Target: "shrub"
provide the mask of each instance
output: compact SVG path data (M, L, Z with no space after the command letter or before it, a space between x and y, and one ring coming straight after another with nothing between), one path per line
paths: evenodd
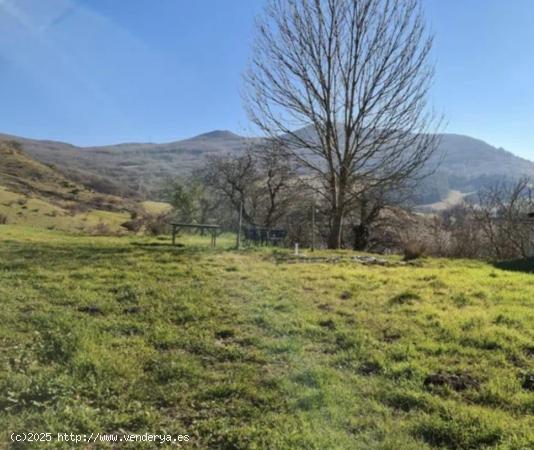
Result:
M405 261L415 260L423 256L426 250L424 244L418 242L412 241L405 244L403 251Z
M75 216L75 215L84 213L90 211L90 209L88 205L80 203L72 203L68 205L65 208L70 216Z
M103 210L112 211L117 208L112 204L111 199L103 196L94 196L90 202L91 207L95 209Z
M161 235L166 233L168 229L168 224L169 218L168 214L160 214L156 215L149 215L144 217L145 226L145 230L147 234L154 235L154 236Z
M164 234L168 231L168 224L170 220L169 214L166 213L155 215L146 214L141 217L137 216L131 220L122 223L121 226L127 230L136 233L144 229L145 234L156 236Z
M134 220L136 219L125 222L121 224L121 228L122 227L131 232L136 232L136 233L140 231L143 225L143 220L141 219Z

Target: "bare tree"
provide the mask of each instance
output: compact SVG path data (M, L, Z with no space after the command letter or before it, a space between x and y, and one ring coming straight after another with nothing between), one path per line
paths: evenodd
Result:
M246 152L241 156L224 155L220 155L209 157L206 166L199 172L205 184L217 195L222 195L230 204L235 211L239 211L241 203L243 206L243 216L246 222L253 221L258 200L254 193L254 187L258 176L254 157L250 152Z
M527 178L522 178L512 185L498 184L480 192L476 203L472 204L471 208L474 219L479 226L493 257L500 259L519 257L525 258L532 255L534 247L534 222L529 216L534 210L533 192L530 182Z
M290 162L284 152L279 151L275 142L267 140L253 146L240 155L220 155L209 158L205 167L196 173L214 195L229 203L236 212L240 210L241 204L243 217L246 223L261 225L269 228L275 226L286 213L290 204L294 199L295 190L294 173Z
M275 141L268 141L255 148L255 154L257 158L259 172L262 178L259 187L259 191L266 200L266 209L264 215L264 226L269 227L273 227L281 218L295 199L296 188L295 183L295 173L293 168L285 153L280 149Z
M428 63L432 40L427 33L417 0L269 0L263 17L258 23L258 33L250 69L245 76L244 99L251 119L269 138L278 140L292 158L316 178L311 184L328 203L330 228L328 242L330 249L341 246L344 216L363 192L386 184L397 185L416 176L436 147L435 127L437 122L427 106L426 95L433 76L433 67Z
M380 229L392 227L392 219L400 209L407 209L410 199L412 191L411 186L407 186L407 180L397 185L383 184L372 188L368 187L361 189L357 199L351 205L347 217L352 229L352 248L355 250L373 250L377 247L383 246L388 242L381 242L384 235Z

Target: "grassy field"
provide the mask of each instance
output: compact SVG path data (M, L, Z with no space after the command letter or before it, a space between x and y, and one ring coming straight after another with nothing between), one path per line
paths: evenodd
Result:
M182 237L182 247L169 247L168 240L133 237L85 237L7 225L0 227L0 298L3 307L0 334L0 440L8 449L10 432L119 432L187 434L192 438L183 448L274 449L374 449L476 448L534 449L534 276L527 273L508 271L480 262L426 259L414 265L402 265L393 257L389 266L364 265L352 260L353 253L339 252L337 261L293 261L287 251L268 249L232 251L232 238L221 239L217 249L209 248L209 238ZM139 448L139 444L126 444L119 448ZM332 253L318 252L314 255L333 257ZM82 448L106 448L96 443ZM26 443L19 448L35 448Z
M5 216L8 224L62 231L89 234L97 234L103 230L116 234L127 234L126 229L120 226L131 219L130 213L125 211L111 211L92 209L77 211L66 208L42 198L32 197L9 191L0 185L0 216ZM156 215L169 212L170 206L166 203L146 201L137 205L133 203L141 213Z
M12 224L40 228L45 228L84 233L93 233L103 226L107 230L115 233L126 232L120 225L130 219L130 214L125 212L90 209L79 212L74 212L44 199L26 196L9 191L0 186L0 215L5 216L8 224Z
M163 212L168 205L156 202L145 202L141 204L115 196L95 192L67 178L55 168L41 163L33 159L20 148L16 143L0 142L0 223L4 223L88 234L126 233L126 230L120 226L131 218L130 212L134 210L140 213Z

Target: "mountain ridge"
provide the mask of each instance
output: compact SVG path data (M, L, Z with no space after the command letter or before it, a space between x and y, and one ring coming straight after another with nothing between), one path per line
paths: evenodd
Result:
M106 148L119 148L127 146L162 146L178 144L183 142L190 141L208 139L255 139L240 135L229 130L217 129L189 137L160 142L138 142L132 141L98 145L79 145L60 140L54 139L36 138L21 136L14 134L0 132L0 141L29 141L61 146L66 146L78 149L86 150Z
M164 143L122 143L105 146L81 147L65 142L50 140L38 140L4 134L0 134L0 141L16 141L35 160L55 166L65 175L97 191L121 195L154 198L168 178L187 175L202 165L210 155L241 152L256 139L238 135L228 130L214 130L185 139ZM437 154L428 163L436 165L439 161L438 155L443 155L442 161L434 175L423 183L416 196L416 204L432 203L446 198L450 191L471 192L497 181L518 179L523 176L534 177L534 162L518 156L507 150L493 146L478 138L454 133L442 133Z

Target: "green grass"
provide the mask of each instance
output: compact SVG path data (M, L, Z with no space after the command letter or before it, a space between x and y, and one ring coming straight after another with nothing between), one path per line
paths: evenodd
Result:
M95 192L67 178L53 166L48 166L33 159L16 144L8 142L0 142L0 218L2 223L7 220L8 224L60 230L88 234L110 234L127 233L120 225L130 219L130 212L140 208L144 210L162 210L166 204L147 202L137 205L133 202L119 197Z
M350 260L348 252L335 252L342 257L338 263L285 261L285 250L251 249L234 252L232 236L220 239L217 249L209 247L209 238L183 237L181 247L169 247L168 240L133 237L87 237L0 225L0 299L2 306L0 341L0 442L6 442L11 431L72 432L119 432L188 434L193 438L184 448L272 449L365 449L486 448L517 449L534 447L534 393L525 381L534 371L534 277L525 273L502 270L480 262L428 259L418 265L364 266Z
M120 225L130 219L130 214L125 212L91 209L81 212L73 212L64 207L42 198L33 197L9 191L0 186L0 215L5 216L8 224L40 228L53 229L71 232L85 233L89 234L98 231L99 227L105 226L108 232L114 233L127 232Z

